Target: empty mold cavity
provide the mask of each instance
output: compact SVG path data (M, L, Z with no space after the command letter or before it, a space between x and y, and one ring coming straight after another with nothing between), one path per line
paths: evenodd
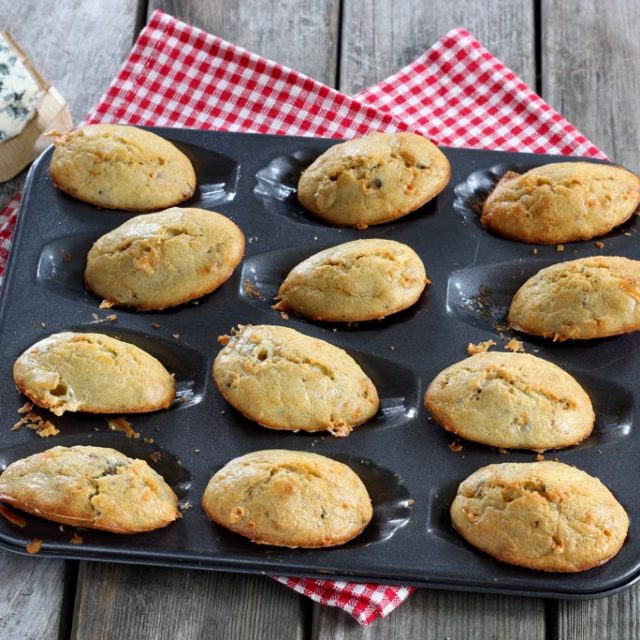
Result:
M350 547L355 548L385 541L389 539L401 528L409 522L414 504L411 494L400 475L367 459L328 454L328 456L346 464L358 475L365 485L371 499L373 507L373 518L362 534L349 543Z
M453 206L455 211L461 215L465 220L485 230L485 228L480 221L484 202L502 176L508 171L524 172L530 168L519 165L500 163L489 168L476 171L470 174L464 182L458 184L454 189L454 199Z
M266 312L277 313L271 308L275 303L280 286L290 271L302 261L323 250L341 243L334 243L284 249L248 257L243 261L240 282L239 294L242 300ZM417 302L409 308L379 320L362 321L355 323L314 321L302 317L296 316L301 321L344 329L348 329L360 331L364 328L379 330L385 326L408 321L426 304L429 287L427 286Z
M375 429L393 427L405 424L417 416L421 402L420 385L420 378L413 370L388 359L379 356L360 353L349 353L371 379L378 392L380 403L379 411L370 421L358 428Z
M254 188L254 194L260 198L269 212L277 214L299 223L311 225L324 225L323 222L304 209L297 199L297 186L301 173L326 149L320 148L309 148L295 151L291 155L279 156L270 161L269 164L256 172L256 184Z
M220 204L232 201L236 195L239 172L239 166L237 162L222 154L195 145L171 140L189 159L195 168L197 184L195 192L191 199L186 202L180 204L180 206L193 207L208 209Z
M37 266L36 276L38 283L76 301L80 295L86 299L89 295L85 288L83 278L86 265L86 257L93 244L100 234L92 233L82 233L56 239L44 245L41 251Z
M572 449L580 449L597 448L607 446L631 435L633 423L634 405L633 393L623 386L604 377L586 373L572 374L581 384L591 399L596 418L593 432L589 437Z
M85 325L68 329L72 331L101 333L139 347L159 360L168 371L174 375L176 391L176 396L171 408L177 409L184 408L200 403L204 397L205 389L208 379L207 357L196 350L161 337L150 336L134 331L102 323L102 324L89 326Z
M508 312L514 295L524 282L542 269L558 261L535 259L519 259L514 261L466 268L452 273L449 277L447 289L446 307L448 312L453 314L466 323L484 330L494 331L498 328L506 328Z
M463 476L460 481L450 481L443 483L441 487L431 489L428 495L428 503L426 506L426 531L428 535L434 535L444 539L459 547L464 547L466 543L464 541L455 530L451 522L450 509L452 503L456 495L459 484L466 476Z

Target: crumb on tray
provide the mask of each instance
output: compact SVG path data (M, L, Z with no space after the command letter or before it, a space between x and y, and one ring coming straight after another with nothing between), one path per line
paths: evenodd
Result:
M248 279L243 280L243 288L247 295L251 298L257 300L262 300L263 297L260 291L256 286L255 283Z
M525 350L523 342L513 337L505 346L506 350L516 353L525 353Z
M42 544L41 540L37 538L36 538L27 544L25 548L28 553L31 554L35 554L39 552L41 548Z
M467 354L470 356L476 355L480 353L486 353L491 347L496 345L496 342L490 339L489 340L475 344L470 342L467 347Z
M140 433L135 431L131 423L127 419L123 417L108 419L107 421L108 427L110 431L119 431L125 434L126 437L129 438L137 439L140 437Z
M71 544L75 544L78 545L83 543L83 539L76 531L73 536L69 541Z
M57 435L60 433L56 426L49 420L45 420L39 415L33 411L33 405L30 403L25 403L17 412L23 416L12 426L11 431L16 431L23 426L36 431L37 436L45 438Z

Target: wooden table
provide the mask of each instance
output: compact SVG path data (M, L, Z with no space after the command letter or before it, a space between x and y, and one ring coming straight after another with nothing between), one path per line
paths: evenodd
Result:
M70 101L75 121L79 121L114 77L142 26L156 8L306 73L349 94L378 81L419 55L449 29L460 25L470 30L479 40L615 160L638 172L640 168L640 113L636 101L640 94L640 43L634 30L640 22L640 3L635 0L484 0L235 0L57 0L49 4L36 0L0 0L0 26L11 30L42 71ZM108 638L161 639L231 638L292 639L419 638L429 639L504 638L510 640L640 638L640 585L613 597L591 601L554 601L421 590L385 620L364 630L337 609L318 606L264 577L21 557L0 551L0 638L4 640L75 638L96 640ZM0 207L22 186L23 176L0 187Z

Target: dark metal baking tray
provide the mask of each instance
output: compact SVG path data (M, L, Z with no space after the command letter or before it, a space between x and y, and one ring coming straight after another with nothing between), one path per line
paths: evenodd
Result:
M518 243L496 237L480 227L476 209L494 182L507 169L523 170L561 157L454 149L444 149L452 165L451 183L434 201L398 221L360 231L326 226L303 211L295 199L295 185L301 168L336 141L315 139L157 128L159 134L175 142L194 162L200 186L189 204L223 212L239 223L247 238L246 258L226 285L200 301L158 314L99 308L100 301L84 290L82 283L85 255L93 241L134 214L97 209L68 197L53 187L48 172L51 148L34 165L28 177L0 308L0 409L2 429L0 465L56 445L89 444L110 446L140 458L159 452L159 462L150 461L176 489L185 508L182 519L159 532L122 537L88 530L82 532L83 545L70 544L73 531L28 515L25 529L0 520L0 545L20 553L34 537L43 540L39 555L201 568L228 571L342 578L454 589L554 597L592 597L615 593L640 577L640 503L637 499L637 462L640 457L640 435L634 419L640 373L637 333L587 342L555 344L522 336L527 350L567 368L590 391L598 417L594 434L579 446L545 455L573 464L602 479L631 514L630 536L618 556L602 567L574 575L541 573L502 564L465 543L451 528L447 510L460 481L486 463L535 460L535 453L523 451L508 453L463 441L461 452L448 448L454 438L431 421L421 399L428 383L442 368L466 356L466 344L492 338L501 350L511 334L502 327L511 295L526 278L545 264L596 254L620 255L639 258L635 218L605 238L603 249L590 242L565 245L564 251ZM377 385L383 406L378 416L346 438L265 430L245 419L222 400L209 375L219 336L238 323L280 323L341 346L358 360ZM255 545L209 522L200 508L200 497L211 475L233 457L266 447L314 451L346 461L364 479L375 505L374 520L360 537L341 547L323 550L288 550ZM62 433L45 441L28 429L9 431L24 400L12 386L11 363L26 347L52 332L71 330L107 332L139 345L158 357L176 375L180 398L168 411L130 417L140 440L108 431L105 418L85 415L49 416ZM408 243L422 256L432 283L415 307L387 319L350 326L315 323L278 314L270 306L280 280L291 266L319 249L356 238L384 237ZM105 320L115 312L116 322Z

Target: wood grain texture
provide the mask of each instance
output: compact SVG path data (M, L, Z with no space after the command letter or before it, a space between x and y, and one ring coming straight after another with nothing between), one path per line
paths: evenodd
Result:
M640 638L640 587L636 585L630 589L609 598L587 601L561 601L557 603L557 616L554 640L576 640L635 639Z
M344 0L340 84L340 89L348 93L354 93L385 78L420 55L449 30L456 27L465 27L491 51L524 80L533 86L535 82L533 1L527 0L495 0L479 3L475 0L461 0L442 2L438 0L416 0L400 3L393 0Z
M640 3L628 0L614 0L604 4L594 0L543 0L541 8L542 96L575 125L613 160L623 164L636 171L640 170L640 114L635 104L640 93L640 79L635 68L640 56L640 45L636 32L640 16ZM588 601L566 601L558 603L552 624L560 640L599 640L603 638L640 638L640 587L636 586L616 596Z
M0 28L10 30L21 46L25 50L45 79L52 83L68 101L75 122L79 122L97 101L119 69L130 49L136 36L140 17L139 12L144 4L142 0L110 0L106 3L95 0L56 0L55 9L40 0L0 0ZM0 185L0 210L4 207L11 196L22 188L27 169L17 177Z
M527 0L500 0L480 4L471 0L458 0L444 3L433 0L413 1L400 4L391 0L344 0L340 69L340 90L353 93L384 78L417 57L450 29L461 26L466 28L525 81L533 85L535 81L534 22L533 3ZM544 637L544 608L542 600L527 600L502 597L422 591L417 592L388 618L363 630L340 610L314 605L313 640L340 640L401 638L440 639L492 638L533 639Z
M414 593L409 600L383 620L379 620L369 627L362 628L343 612L334 608L318 607L314 610L312 640L390 640L400 638L427 640L467 640L471 638L483 639L534 640L543 640L545 636L543 604L541 600L421 590Z
M185 2L178 0L149 0L149 13L156 9L161 9L178 18L271 59L298 70L331 86L335 86L336 74L339 0L280 0L272 2L261 0L226 0Z
M609 598L587 601L561 601L557 603L557 633L555 637L559 640L576 640L635 639L640 638L640 586L636 585L630 589Z
M64 561L21 556L0 550L0 611L0 638L11 639L56 640L59 636L63 612L65 565Z
M239 576L200 571L83 563L79 577L74 621L71 636L75 640L114 640L122 638L134 638L138 640L164 640L168 638L184 640L200 640L206 638L278 640L302 640L308 604L285 587L263 576Z
M640 2L629 0L613 0L603 3L598 0L543 0L541 16L542 66L542 93L544 98L607 154L612 160L627 165L631 170L640 171L640 112L636 104L640 91L640 76L636 70L640 56L640 41L637 36L637 28L640 21Z
M306 621L304 611L311 611L308 601L265 578L188 571L170 572L129 567L112 567L83 563L79 578L74 638L112 638L127 627L127 620L136 619L135 638L206 638L208 630L215 628L217 638L301 638ZM298 69L328 84L335 84L339 0L284 0L274 3L257 0L204 2L181 2L166 0L150 0L148 8L148 16L157 8L187 22L279 62ZM108 591L118 606L94 607ZM144 579L144 605L126 613L130 602L137 602Z
M78 584L78 602L75 613L74 637L116 637L126 626L128 604L119 614L119 607L95 607L95 602L101 602L107 574L111 597L124 604L135 598L143 580L146 605L136 617L145 621L136 631L135 638L202 638L210 628L217 628L217 637L232 638L267 637L282 638L301 638L305 619L303 613L311 607L304 599L265 578L186 571L178 573L127 567L112 567L83 563ZM180 19L284 64L298 69L328 84L335 84L338 28L338 0L284 0L276 4L255 0L238 3L233 0L218 2L179 2L152 0L148 7L148 15L159 8ZM105 635L88 636L100 629Z
M134 41L139 18L138 12L142 4L141 0L111 0L104 2L93 0L56 0L54 15L51 7L39 0L0 0L0 20L2 27L10 30L31 58L46 80L52 83L68 101L75 121L79 121L99 98L124 61Z
M124 59L133 42L140 3L136 0L111 0L108 4L89 0L57 0L54 15L51 7L36 0L0 0L0 27L10 30L45 78L57 87L69 104L75 119L79 120L102 93ZM63 561L23 557L0 550L0 638L14 639L57 639L67 613L64 609L66 568ZM0 185L0 208L4 207L13 194L22 188L26 174L26 170L12 180Z

